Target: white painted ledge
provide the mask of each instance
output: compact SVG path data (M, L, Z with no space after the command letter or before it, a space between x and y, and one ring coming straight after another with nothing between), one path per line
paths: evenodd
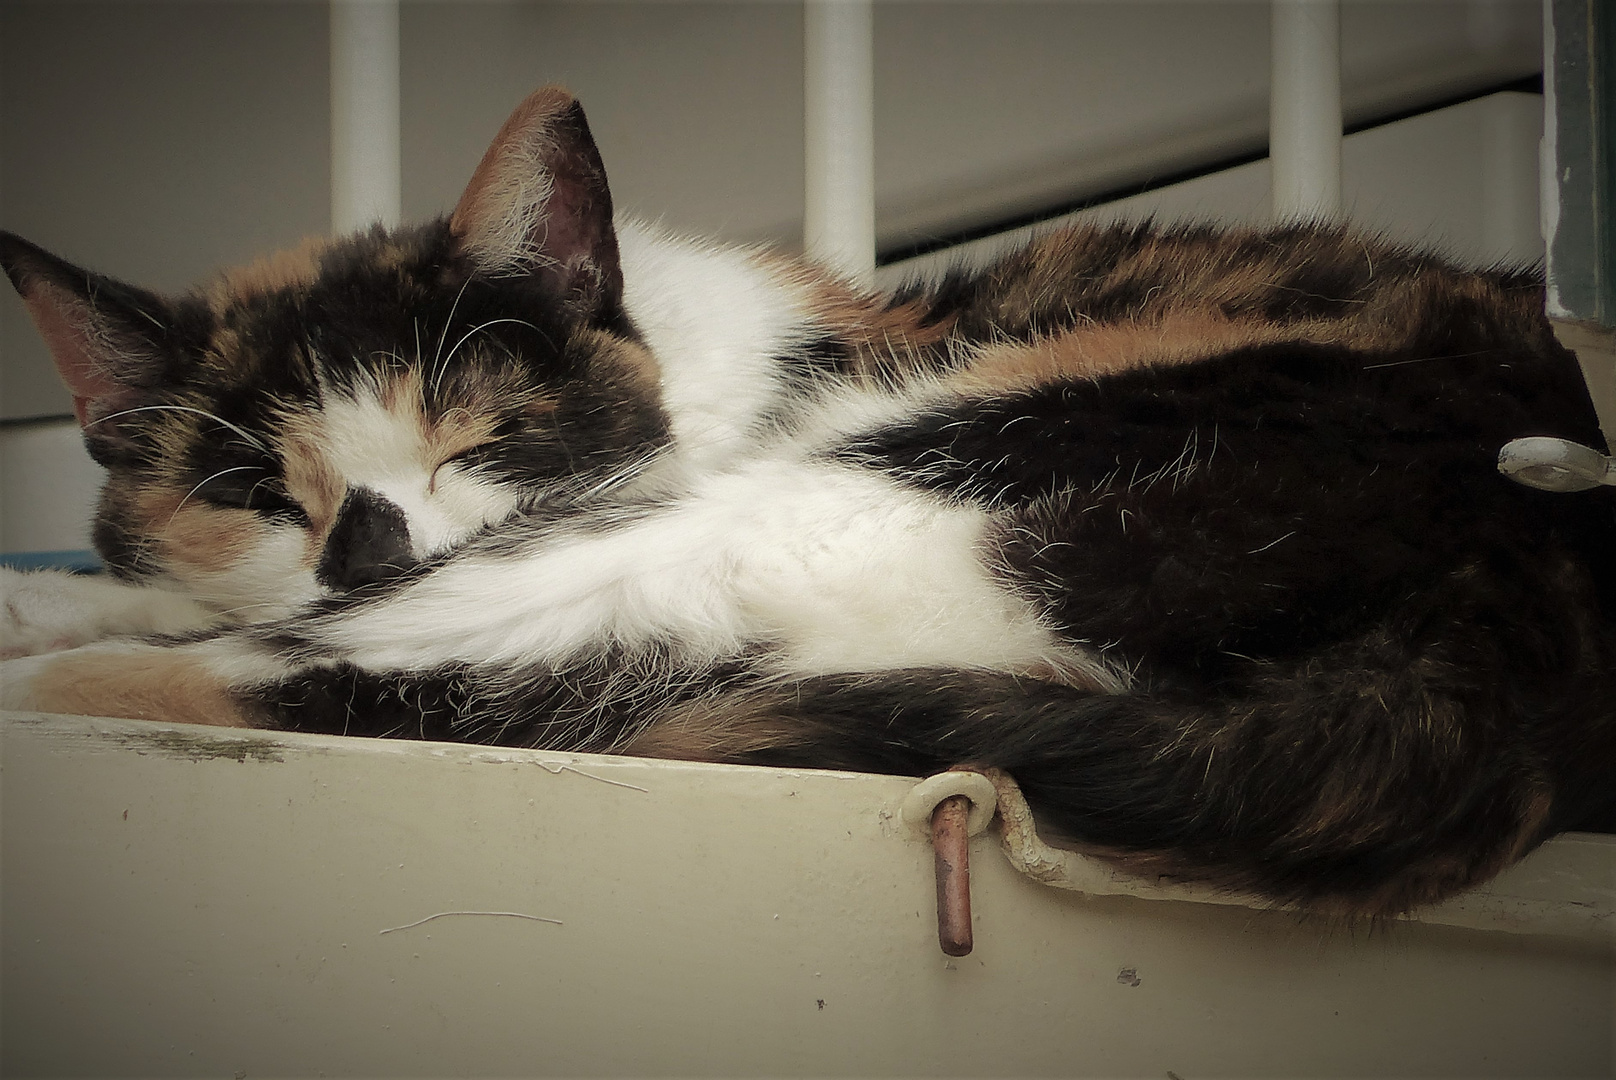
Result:
M936 948L930 852L896 814L913 781L897 778L222 730L16 713L0 719L0 1071L7 1075L701 1074L1480 1075L1609 1074L1616 1065L1616 943L1580 936L1501 933L1412 924L1334 933L1278 911L1064 893L1015 873L987 835L972 844L976 952L950 962ZM1520 868L1522 887L1546 904L1615 876L1607 837L1556 839Z

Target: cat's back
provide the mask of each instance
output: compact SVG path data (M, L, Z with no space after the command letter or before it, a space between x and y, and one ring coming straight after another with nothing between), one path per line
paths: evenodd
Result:
M983 267L954 267L934 281L913 281L895 291L888 307L906 312L917 326L944 328L952 345L1026 344L1070 337L1076 346L1093 339L1115 352L1127 331L1139 334L1137 348L1208 355L1224 341L1289 339L1338 342L1361 348L1381 348L1466 330L1466 322L1493 338L1513 337L1541 351L1548 334L1540 273L1532 268L1458 266L1436 253L1396 244L1349 226L1306 222L1264 229L1147 222L1077 223L1048 230Z
M891 296L886 313L902 313L925 369L967 400L1003 399L1092 383L1111 399L1134 391L1158 401L1181 401L1203 415L1229 395L1276 408L1305 385L1323 411L1384 413L1397 427L1424 426L1487 440L1551 433L1597 445L1602 437L1574 356L1558 344L1544 314L1544 291L1536 268L1472 268L1341 225L1301 223L1263 230L1146 223L1075 224L1050 231L982 268L952 270L935 282L906 284Z
M951 361L940 364L949 396L851 442L844 454L915 486L983 504L1003 520L1003 554L1019 580L1051 597L1055 619L1085 639L1131 643L1136 653L1297 655L1330 638L1364 632L1398 598L1486 576L1511 603L1531 593L1553 594L1609 619L1616 587L1599 554L1616 541L1616 500L1608 489L1566 496L1528 490L1499 475L1497 453L1509 440L1537 434L1599 446L1604 442L1575 357L1554 339L1534 272L1497 268L1469 269L1338 226L1299 225L1263 231L1145 224L1070 227L1049 233L987 267L896 296L926 323L948 326Z

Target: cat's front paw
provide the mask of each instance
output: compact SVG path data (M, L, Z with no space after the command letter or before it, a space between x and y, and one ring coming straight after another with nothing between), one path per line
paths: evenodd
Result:
M0 567L0 660L71 648L94 637L92 610L72 581L74 575L58 571L26 572Z
M28 571L0 568L0 660L73 648L97 640L124 635L183 632L208 627L219 617L192 599L159 589L53 570Z

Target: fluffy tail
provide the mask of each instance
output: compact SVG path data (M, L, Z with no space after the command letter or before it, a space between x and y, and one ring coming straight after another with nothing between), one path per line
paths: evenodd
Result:
M747 763L920 774L959 764L997 766L1013 774L1051 836L1144 873L1200 882L1347 914L1386 915L1439 899L1495 874L1565 822L1555 804L1559 779L1534 750L1519 717L1467 715L1466 702L1434 694L1429 680L1389 677L1343 686L1346 674L1324 671L1246 687L1240 695L1198 700L1150 693L1107 695L992 673L912 670L822 677L742 690L682 708L658 727L666 744L640 750ZM1589 761L1611 761L1611 747L1588 745Z

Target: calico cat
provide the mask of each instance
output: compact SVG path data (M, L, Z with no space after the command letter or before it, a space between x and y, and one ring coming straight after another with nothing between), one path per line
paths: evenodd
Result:
M1400 912L1484 880L1554 832L1610 814L1616 761L1616 503L1609 489L1554 495L1511 484L1494 466L1503 443L1530 434L1596 442L1600 433L1574 360L1552 337L1532 274L1464 271L1338 227L1299 224L1262 232L1124 225L1055 231L982 271L873 296L783 256L683 241L613 215L604 171L578 103L553 87L529 97L500 131L450 217L424 226L336 239L174 301L89 274L10 236L0 254L72 386L92 452L112 470L96 538L115 572L196 581L239 575L302 605L283 617L166 640L113 640L7 663L6 706L208 723L915 774L964 763L1008 769L1053 834L1128 867L1348 914Z

